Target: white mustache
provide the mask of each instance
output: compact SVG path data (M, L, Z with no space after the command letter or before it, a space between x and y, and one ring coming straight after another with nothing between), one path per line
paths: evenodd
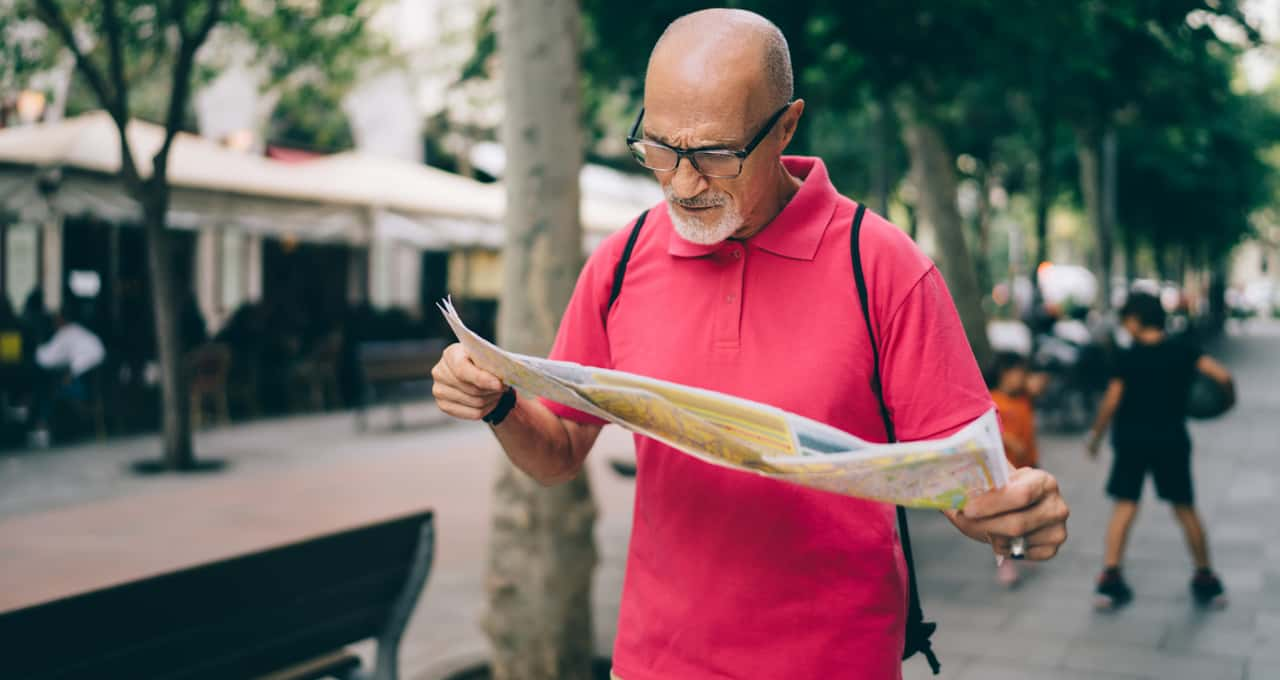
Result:
M668 186L665 191L666 197L669 202L686 208L696 208L719 207L727 204L727 198L722 195L697 197L686 199L678 198L674 196L674 191Z

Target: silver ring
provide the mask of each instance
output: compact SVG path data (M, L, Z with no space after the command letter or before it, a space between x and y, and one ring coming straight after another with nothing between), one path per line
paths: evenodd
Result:
M1011 539L1010 544L1010 554L1013 559L1024 559L1026 556L1026 546L1025 537L1019 536Z

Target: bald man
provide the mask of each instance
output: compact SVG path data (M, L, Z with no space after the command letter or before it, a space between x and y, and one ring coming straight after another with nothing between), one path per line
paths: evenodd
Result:
M787 43L777 28L759 15L737 10L707 10L671 23L653 50L646 75L644 104L628 142L637 160L655 173L667 199L608 240L588 259L559 330L551 358L638 373L772 404L877 442L888 438L872 382L877 366L891 423L901 440L945 437L993 407L947 289L936 268L899 229L835 192L821 159L782 156L804 112L804 101L795 99ZM708 465L638 435L634 522L613 659L615 675L623 680L827 678L900 679L908 585L893 506L821 492ZM471 362L462 346L452 345L434 370L439 408L458 418L487 420L513 464L543 483L556 484L577 475L604 422L561 405L518 395ZM1029 468L1015 472L1009 486L970 500L963 513L948 513L960 532L1009 555L1011 537L1025 537L1029 559L1050 559L1065 539L1067 509L1052 475ZM869 330L855 287L850 255L857 215L861 256L868 292ZM622 287L615 289L615 273L625 256Z

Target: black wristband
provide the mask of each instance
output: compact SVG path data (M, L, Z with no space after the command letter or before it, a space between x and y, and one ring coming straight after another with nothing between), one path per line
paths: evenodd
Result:
M486 415L481 419L485 422L493 426L500 424L507 416L514 407L517 401L517 396L513 387L508 386L506 390L494 408Z

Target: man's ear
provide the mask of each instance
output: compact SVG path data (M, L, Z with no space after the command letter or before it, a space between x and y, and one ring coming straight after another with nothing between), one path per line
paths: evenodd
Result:
M785 150L794 136L804 111L805 103L803 99L797 99L791 105L778 123L778 127L781 128L782 135L781 142L781 150Z

